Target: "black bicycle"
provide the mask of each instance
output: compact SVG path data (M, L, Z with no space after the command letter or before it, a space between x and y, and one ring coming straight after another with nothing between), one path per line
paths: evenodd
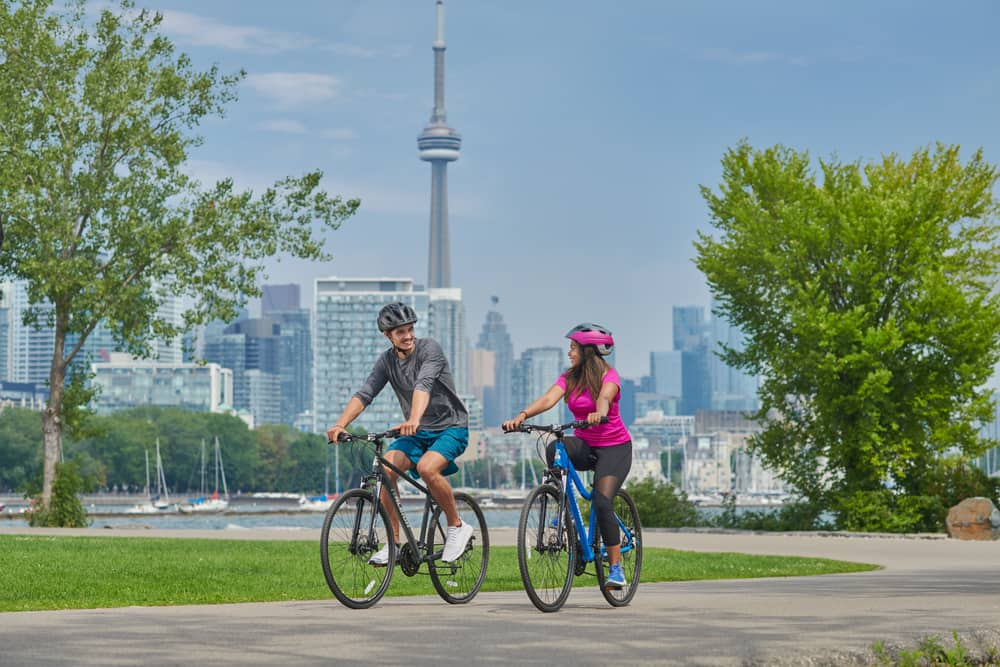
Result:
M529 599L542 612L555 612L563 606L573 585L574 577L587 573L595 575L603 595L609 604L617 607L629 604L639 585L642 561L641 524L637 507L627 491L620 489L612 502L621 538L620 544L621 563L628 582L623 588L609 588L604 585L609 565L607 552L596 524L595 510L591 504L588 524L584 524L583 515L573 489L586 501L591 500L592 490L587 489L567 454L563 441L565 430L589 427L588 421L575 421L566 424L546 426L523 424L513 431L540 433L538 446L549 437L555 438L555 458L552 467L545 471L543 483L530 492L524 504L518 524L517 541L519 570ZM594 573L587 572L589 563L594 563ZM537 453L544 459L544 448Z
M364 435L340 434L339 442L364 442L374 450L372 469L362 480L361 487L343 493L326 513L322 529L320 549L323 572L330 590L342 604L354 609L368 608L380 600L388 589L396 564L409 577L415 576L426 562L431 581L438 594L448 603L459 604L469 602L480 590L486 574L489 557L489 536L483 513L476 501L466 493L454 493L456 506L464 521L473 526L474 532L463 553L454 561L444 562L441 558L448 527L446 516L425 487L383 457L384 439L399 437L398 429L384 432ZM418 534L412 529L394 489L388 482L387 468L421 492L425 500ZM400 520L403 540L397 551L388 511L379 501L384 488L388 491L389 501ZM384 548L388 547L388 561L384 564L371 563L372 556Z

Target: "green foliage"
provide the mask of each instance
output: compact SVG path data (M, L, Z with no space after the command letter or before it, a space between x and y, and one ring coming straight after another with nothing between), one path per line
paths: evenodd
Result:
M47 0L0 3L0 189L6 240L0 258L0 277L25 281L30 304L25 323L44 322L55 329L50 399L46 413L44 494L48 493L64 425L73 429L88 398L83 384L72 379L64 396L63 387L72 363L93 330L103 321L121 350L148 357L155 339L172 339L193 326L216 319L230 320L247 297L259 296L266 258L279 254L310 260L325 259L323 232L335 229L355 212L360 202L330 196L320 188L321 172L285 178L259 192L240 191L230 178L205 186L187 174L189 153L203 142L196 129L207 118L222 116L235 98L244 73L221 74L216 67L199 73L160 31L161 17L123 0L117 9L102 8L95 17L85 0L59 5ZM160 306L169 295L189 304L180 325L160 315Z
M0 410L0 491L10 492L16 490L26 494L29 480L41 470L41 451L38 445L42 435L40 414L36 411L20 408L7 407Z
M971 650L962 640L958 633L953 631L954 648L948 648L939 636L931 635L921 638L916 648L893 651L887 648L884 642L876 642L870 647L877 663L884 666L915 667L931 666L936 667L971 667L975 665L999 665L1000 653L996 647L987 647L981 650Z
M79 496L83 489L84 483L77 464L71 462L57 464L52 496L48 506L43 505L40 498L36 498L35 507L28 515L29 525L40 527L87 527L89 523Z
M723 156L723 179L717 193L702 187L716 235L699 234L697 263L720 305L718 312L747 335L744 350L725 349L725 362L762 377L761 408L754 417L766 426L751 442L751 450L783 475L809 502L839 506L854 517L853 506L870 504L888 479L902 496L928 496L924 482L947 454L967 460L980 455L988 445L977 435L978 424L992 419L991 397L984 386L1000 356L1000 296L992 292L1000 260L998 202L993 192L999 173L977 150L963 165L957 146L918 150L907 162L892 154L873 164L818 161L818 183L808 155L780 146L758 151L743 142ZM881 522L885 525L917 525L922 512L931 511L925 500L894 504L906 516Z
M710 526L727 529L770 531L795 531L828 530L833 527L823 518L824 508L818 504L802 500L784 505L772 511L749 510L738 512L735 494L726 494L723 499L722 511L707 522Z
M646 478L639 481L629 481L626 488L636 504L643 527L672 527L695 526L699 521L698 513L693 504L687 498L686 494L670 484L656 481L651 478Z
M948 511L941 498L933 496L895 494L889 488L869 491L858 491L851 495L838 497L834 510L838 516L838 526L847 531L900 533L923 532L934 532L942 530L942 524L937 521L938 515Z

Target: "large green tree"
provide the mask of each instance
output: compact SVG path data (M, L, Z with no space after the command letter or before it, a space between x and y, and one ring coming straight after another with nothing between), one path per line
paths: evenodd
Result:
M357 209L357 200L345 201L321 191L319 171L283 180L259 193L238 190L230 179L204 186L184 171L191 150L202 142L196 128L205 117L220 116L235 98L242 72L225 76L214 67L200 72L158 31L161 18L124 2L115 10L103 9L95 19L87 14L84 0L64 5L45 0L0 1L0 210L5 238L0 260L0 276L25 281L32 308L25 321L54 327L55 343L49 377L50 398L43 416L44 465L43 502L50 497L63 428L86 395L69 378L82 345L103 320L126 351L147 356L155 338L173 338L183 330L216 317L230 319L241 300L258 294L264 258L280 253L311 260L323 257L321 230L334 229ZM183 297L191 303L179 328L156 314L166 295Z
M996 170L978 150L963 163L958 147L940 145L916 151L908 160L891 154L871 163L811 160L808 154L780 146L757 151L744 141L724 155L722 181L717 190L701 188L715 233L699 234L696 261L720 305L717 313L746 333L746 348L724 352L725 361L762 377L760 419L766 429L752 441L752 449L806 496L844 515L871 493L876 497L915 498L928 495L928 485L947 458L977 457L987 445L977 434L978 423L991 419L991 398L984 386L998 359L1000 304L994 289L998 267Z

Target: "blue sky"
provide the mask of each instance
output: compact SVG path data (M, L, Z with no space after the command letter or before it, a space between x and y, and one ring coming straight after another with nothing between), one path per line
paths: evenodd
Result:
M449 166L450 227L453 284L464 289L469 337L474 345L493 294L497 295L517 353L530 346L564 345L564 332L579 321L598 321L616 332L618 368L626 378L647 374L649 350L671 348L671 306L709 304L709 291L692 261L695 232L710 229L698 185L715 186L720 178L720 157L742 137L758 148L780 143L822 157L869 161L891 151L904 155L937 141L984 148L988 160L1000 164L1000 6L993 0L937 2L666 1L446 0L446 101L449 123L463 135L462 158ZM305 264L286 260L272 264L269 283L299 282L309 299L316 276L403 276L426 282L430 167L417 159L416 139L432 108L434 0L298 0L287 2L139 0L139 5L164 13L164 32L202 68L217 63L225 72L244 68L249 74L226 118L208 120L200 129L206 141L193 156L190 171L207 181L231 175L243 187L259 189L284 176L322 168L328 191L362 199L361 211L327 239L333 262Z

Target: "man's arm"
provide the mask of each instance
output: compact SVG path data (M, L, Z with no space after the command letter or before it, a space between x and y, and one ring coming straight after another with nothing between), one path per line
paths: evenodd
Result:
M347 428L366 408L365 404L354 395L349 401L344 410L338 418L333 426L328 429L327 434L328 441L336 443L340 433L345 432Z
M431 395L427 392L416 388L413 392L411 400L411 409L407 420L398 426L402 435L412 435L418 430L421 418L429 404Z
M388 375L383 358L379 357L366 381L350 400L342 413L333 426L328 429L327 433L328 441L336 443L340 433L345 432L347 428L366 408L379 393L388 381Z

